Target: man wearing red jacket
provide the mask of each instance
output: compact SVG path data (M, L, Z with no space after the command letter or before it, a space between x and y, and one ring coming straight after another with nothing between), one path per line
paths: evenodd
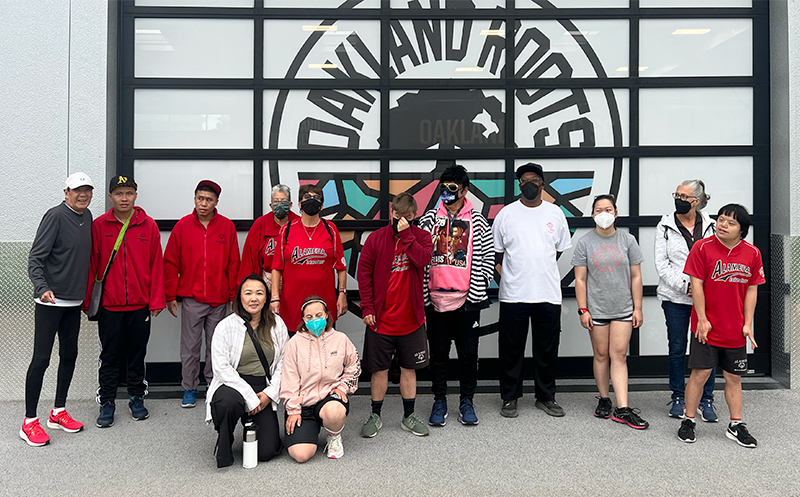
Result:
M167 308L172 315L176 317L178 308L177 297L181 297L181 329L180 352L184 393L181 406L185 408L195 408L200 368L200 352L204 334L206 343L204 377L210 385L213 373L211 359L211 341L215 327L226 316L238 286L239 252L236 228L231 220L217 213L217 208L221 187L211 180L203 180L196 186L194 198L195 208L193 212L179 220L172 231L164 255L164 268Z
M268 290L271 290L271 272L275 249L278 244L277 238L282 226L301 217L290 211L292 205L290 188L282 183L273 187L271 193L270 212L258 218L251 227L246 239L242 252L242 258L238 276L239 283L247 276L253 273L263 276L268 285Z
M127 362L127 388L130 399L129 406L134 419L142 420L150 416L143 402L147 384L145 377L145 355L150 333L151 317L156 317L165 307L164 273L159 230L154 220L135 204L137 196L137 185L131 176L117 175L111 179L109 198L113 208L92 222L92 249L90 263L89 282L83 308L87 310L96 278L102 278L118 237L126 221L128 226L115 258L111 261L104 284L98 327L100 346L98 402L101 406L96 425L101 428L113 426L115 401L119 380L120 361Z
M392 209L392 224L376 231L368 237L362 249L357 273L363 321L367 325L362 366L364 370L372 373L371 382L372 413L362 427L362 437L373 438L382 426L380 415L388 384L388 371L394 353L397 357L401 371L400 388L404 411L401 428L418 436L429 435L429 429L414 412L416 389L416 370L426 367L429 363L423 294L423 282L425 267L431 262L432 240L429 233L410 224L416 215L417 205L412 194L402 193L394 198Z

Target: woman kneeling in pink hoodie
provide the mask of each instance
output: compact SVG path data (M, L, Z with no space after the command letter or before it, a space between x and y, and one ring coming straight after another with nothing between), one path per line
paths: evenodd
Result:
M348 396L357 390L360 371L360 361L355 346L345 334L333 329L333 318L329 313L325 301L316 295L306 298L301 308L302 322L296 335L287 343L284 356L280 396L285 401L286 415L286 429L285 444L291 457L301 463L308 461L316 452L320 428L324 427L328 433L325 451L329 458L341 458L344 453L341 434L349 409Z

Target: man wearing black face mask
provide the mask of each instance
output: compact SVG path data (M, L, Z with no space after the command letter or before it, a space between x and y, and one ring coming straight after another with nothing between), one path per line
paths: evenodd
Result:
M493 229L496 259L502 267L499 289L500 311L499 352L501 373L500 384L502 401L501 416L517 417L517 399L522 396L523 357L530 323L532 330L536 407L555 417L565 416L564 409L555 402L555 374L561 328L560 321L562 295L557 260L558 254L571 247L571 239L567 220L561 209L552 203L543 201L544 175L541 165L529 163L518 168L516 172L522 194L519 201L505 206L496 217Z

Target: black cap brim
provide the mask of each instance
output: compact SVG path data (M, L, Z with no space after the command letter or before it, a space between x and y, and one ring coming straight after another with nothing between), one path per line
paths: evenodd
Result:
M521 179L522 175L528 172L532 172L537 174L544 182L545 178L542 166L538 164L532 163L528 163L519 167L516 171L516 176L518 180Z

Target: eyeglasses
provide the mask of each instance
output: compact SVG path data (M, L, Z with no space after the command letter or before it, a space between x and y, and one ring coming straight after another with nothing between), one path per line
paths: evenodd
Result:
M520 179L519 182L520 186L521 186L527 183L532 183L538 186L542 186L544 183L542 179L537 177L534 178L528 181Z
M303 200L307 200L316 198L320 198L320 195L308 193L305 193L302 198Z
M674 199L678 199L686 201L690 201L694 199L695 199L699 198L695 196L683 195L685 194L674 193L672 195Z
M454 193L458 192L462 187L456 183L443 183L441 184L440 185L440 189L450 191L448 192Z

